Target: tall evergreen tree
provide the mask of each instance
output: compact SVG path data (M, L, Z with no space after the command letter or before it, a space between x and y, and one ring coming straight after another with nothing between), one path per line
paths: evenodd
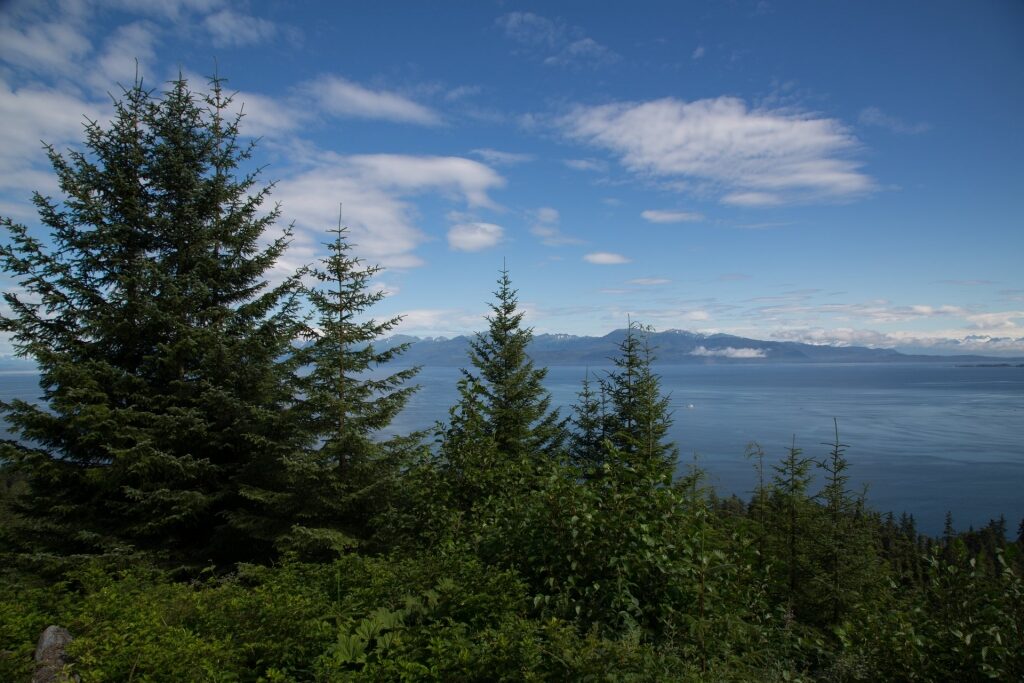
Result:
M409 344L387 346L382 339L400 323L401 317L378 320L365 317L366 311L385 297L385 292L371 289L371 280L382 268L365 265L353 255L346 228L339 226L326 246L328 255L306 273L313 284L304 291L314 313L313 324L305 333L309 343L295 353L309 371L301 380L303 399L297 412L309 439L308 447L287 460L281 479L262 489L251 489L249 495L264 502L266 507L250 520L268 539L305 552L339 551L369 538L371 517L387 505L404 454L417 443L417 435L379 439L380 432L388 427L417 387L408 384L419 368L407 368L385 375L378 374L381 367L398 358Z
M802 455L802 449L795 447L795 437L782 461L773 466L774 472L772 484L769 529L769 541L772 555L780 559L781 568L777 575L781 585L776 585L776 591L800 616L806 603L804 597L809 588L806 582L812 576L808 555L809 533L813 523L813 507L808 490L812 478L810 472L813 460Z
M512 288L508 270L503 268L495 292L496 302L489 305L493 314L486 317L490 328L470 342L469 357L473 370L462 370L467 381L464 385L469 394L463 394L462 402L469 397L480 402L480 409L498 452L509 458L534 457L554 454L560 449L566 437L566 419L561 418L557 409L551 410L551 397L542 384L547 372L545 368L537 368L527 354L527 347L532 339L532 329L522 327L523 312L518 309L517 291Z
M672 423L669 396L661 394L660 379L651 369L654 358L646 333L648 329L633 321L629 321L625 336L619 346L619 355L613 359L616 368L603 380L603 388L610 400L605 431L619 458L640 474L670 482L679 452L676 445L666 438Z
M863 495L855 495L848 488L848 462L845 455L847 445L840 443L837 421L835 427L835 441L829 444L831 450L828 457L818 464L824 473L824 486L817 498L823 513L814 531L815 586L813 591L819 607L816 611L820 621L837 625L857 601L865 599L870 585L878 573L875 541L865 510Z
M607 396L602 383L597 381L596 391L589 370L583 380L571 418L573 430L569 438L569 451L572 462L586 474L593 474L604 462L607 418L606 411Z
M160 552L172 560L189 562L264 556L269 548L238 523L252 503L244 493L304 441L291 416L297 389L290 346L299 329L296 277L270 288L265 277L288 245L288 231L266 244L263 237L279 214L262 208L270 187L257 187L257 174L242 172L253 150L239 141L239 117L233 116L220 80L213 79L209 95L197 94L180 78L158 96L138 82L115 103L111 124L87 123L84 150L62 154L47 148L63 196L60 202L36 194L34 200L47 235L32 235L27 227L3 220L9 238L0 248L0 264L22 287L4 294L11 311L0 320L0 330L10 333L18 353L38 362L44 404L8 401L0 409L21 440L5 442L2 455L26 478L28 491L16 504L21 542L39 550L88 553L130 548Z

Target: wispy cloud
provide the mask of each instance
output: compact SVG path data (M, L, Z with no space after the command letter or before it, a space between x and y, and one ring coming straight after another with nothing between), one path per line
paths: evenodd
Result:
M583 255L583 259L589 263L600 265L613 265L629 263L630 259L620 254L608 252L594 252Z
M46 194L56 189L56 182L50 170L41 170L40 166L46 159L41 140L53 145L58 149L81 138L84 122L88 119L102 121L109 116L109 109L88 102L73 94L55 89L34 86L18 88L11 87L0 77L0 119L4 122L0 129L0 188L23 192L38 190Z
M441 124L441 118L435 111L400 94L384 90L374 90L335 75L329 75L318 78L302 87L304 90L317 101L323 110L336 116L385 120L431 126Z
M311 169L302 171L279 182L275 189L274 199L282 203L284 220L296 222L296 244L318 244L324 231L337 221L338 202L344 202L345 223L351 228L352 240L361 256L389 267L414 267L423 263L415 251L428 237L418 225L419 210L407 200L412 196L433 193L472 207L495 206L486 193L503 185L505 181L489 167L473 160L463 158L397 155L368 155L348 156L322 153L311 161Z
M399 313L402 319L397 330L405 334L427 336L434 336L439 335L449 337L467 334L478 328L483 317L483 313L472 313L465 310L448 308L449 309L416 309L404 310Z
M699 45L699 46L695 48L691 56L692 60L699 60L703 58L706 54L706 50L703 45Z
M600 67L620 61L620 55L587 35L581 28L564 24L530 12L511 12L498 18L495 23L503 30L506 37L516 43L518 53L537 59L550 66L573 67Z
M484 160L485 162L496 165L515 165L535 160L534 155L526 153L519 153L503 151L489 148L478 148L471 151L472 154Z
M970 287L992 285L997 284L993 281L984 279L945 279L936 281L937 283L950 285Z
M521 45L540 48L553 48L562 39L563 27L544 17L528 12L512 12L499 17L496 21L497 25L503 29L506 37Z
M627 284L642 286L658 286L668 284L672 282L670 279L664 278L636 278L628 281Z
M96 63L97 69L88 75L92 84L99 89L110 89L113 83L118 83L125 87L131 87L137 75L150 73L155 56L155 46L158 42L157 27L148 21L137 21L117 28L106 41Z
M608 168L608 163L602 160L590 158L584 159L569 159L563 160L564 165L574 170L589 172L606 172Z
M560 214L556 209L549 207L543 207L534 212L533 222L530 228L530 232L541 239L542 243L548 246L556 246L582 244L582 240L562 233L560 227Z
M453 102L474 96L482 92L482 87L475 85L465 85L453 88L445 93L444 98L446 101Z
M240 13L230 9L224 9L204 17L203 24L204 28L209 32L214 46L219 47L237 47L261 43L274 38L277 33L277 27L272 21Z
M734 359L747 359L766 358L766 350L746 347L737 348L731 347L709 349L701 345L691 351L690 355L701 357L718 357Z
M673 211L661 210L646 210L641 212L641 216L647 221L653 223L662 224L703 221L704 217L702 214L694 212Z
M543 62L548 65L567 66L574 65L586 65L592 67L614 64L621 59L619 55L605 46L589 38L584 38L569 43L556 54L548 57Z
M492 223L474 222L472 223L463 223L452 226L447 233L448 246L453 250L467 252L476 252L496 246L503 240L504 232L502 227Z
M683 186L722 191L724 202L747 206L761 206L804 201L847 199L872 191L876 183L859 170L861 163L845 157L859 146L847 127L835 120L789 109L751 109L739 98L721 97L690 102L669 98L640 103L624 103L577 107L560 121L568 137L616 152L625 166L635 172L684 182Z
M36 72L62 74L78 72L78 62L92 51L92 44L75 23L66 20L34 22L23 26L16 25L0 13L0 54L5 61Z
M909 124L898 118L885 113L877 107L869 107L861 110L858 120L863 125L881 127L889 130L893 133L914 135L926 132L930 129L930 125L924 122Z

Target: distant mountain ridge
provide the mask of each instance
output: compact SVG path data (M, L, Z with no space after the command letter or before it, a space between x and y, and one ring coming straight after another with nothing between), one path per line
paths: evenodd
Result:
M801 363L959 362L1013 362L1021 360L977 355L938 355L906 354L890 349L874 349L865 347L816 345L787 341L764 341L724 334L703 334L680 330L648 333L650 343L658 364L761 363L781 362ZM535 363L544 366L573 365L604 365L617 354L617 347L626 334L626 329L617 329L602 337L579 336L564 334L540 334L535 336L528 350ZM406 335L396 335L383 341L388 347L407 342L411 346L398 362L405 364L458 367L466 366L470 336L420 338Z
M761 363L834 363L943 362L1012 365L1024 362L1024 358L975 355L932 355L903 353L892 349L874 349L865 347L816 345L787 341L765 341L724 334L704 334L675 329L648 334L657 364ZM528 350L535 362L542 366L579 365L607 365L617 353L617 347L626 334L626 329L617 329L601 337L579 336L564 334L540 334L535 336ZM420 337L398 334L381 341L385 348L408 342L411 346L396 362L399 366L414 365L452 367L466 367L470 336L444 337ZM10 356L0 356L0 371L34 371L34 361Z

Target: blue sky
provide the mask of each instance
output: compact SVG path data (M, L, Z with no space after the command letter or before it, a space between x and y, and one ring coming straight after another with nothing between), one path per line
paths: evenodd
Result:
M317 258L340 201L360 255L387 268L375 283L390 294L374 314L405 314L404 333L449 336L479 329L504 259L535 331L603 335L633 317L656 327L834 344L858 344L924 351L1024 354L1024 4L1014 0L968 2L521 2L230 3L219 0L0 2L0 214L33 225L29 193L56 191L38 140L67 149L80 141L83 117L106 119L117 83L131 83L137 63L146 83L157 87L181 71L199 88L216 68L244 106L243 133L261 137L257 156L297 234L281 272Z

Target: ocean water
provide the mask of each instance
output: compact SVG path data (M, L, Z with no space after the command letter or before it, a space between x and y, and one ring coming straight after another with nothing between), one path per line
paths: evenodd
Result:
M766 463L776 462L793 441L810 457L824 458L834 437L833 417L838 421L840 440L846 445L852 485L867 488L868 503L876 510L914 513L922 532L939 533L947 510L952 513L956 529L980 526L1003 513L1013 534L1024 515L1024 367L958 367L952 363L921 364L725 364L656 366L664 391L670 394L674 420L671 436L679 446L681 470L696 458L719 494L748 497L757 482L753 464L744 455L748 443L757 441L766 452ZM423 368L417 381L421 388L389 430L398 433L427 428L444 419L457 397L458 368ZM587 367L557 366L549 369L546 384L557 406L571 407ZM32 373L0 373L0 399L37 397L37 376ZM591 367L590 372L600 375L608 369Z

